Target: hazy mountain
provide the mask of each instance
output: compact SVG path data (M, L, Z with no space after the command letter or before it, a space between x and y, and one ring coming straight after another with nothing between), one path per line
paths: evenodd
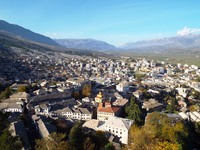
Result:
M87 50L83 50L68 48L63 47L59 45L57 46L44 44L33 41L28 40L21 37L12 33L0 30L0 52L3 53L6 51L10 51L11 53L15 51L17 49L18 53L23 55L24 54L31 53L36 54L49 55L47 54L53 55L57 53L62 53L76 55L98 56L107 56L107 54Z
M121 48L127 50L142 52L157 52L157 53L182 52L187 53L185 52L191 53L189 52L199 51L200 53L200 35L188 35L186 36L177 36L169 38L164 38L152 40L141 41L135 42L131 42L124 45L119 48Z
M0 44L1 48L2 46L8 50L10 50L15 47L18 48L22 49L24 52L27 51L32 50L42 52L51 52L49 51L56 52L63 52L67 51L67 49L60 46L49 45L40 43L33 41L25 39L20 36L13 34L12 33L0 30Z
M106 50L114 50L118 49L114 46L105 42L92 39L55 39L56 42L63 46L67 48L72 48L86 50L105 51Z
M48 37L35 33L18 25L8 23L8 22L1 20L0 21L0 30L2 30L12 33L21 37L25 39L26 39L37 42L50 45L58 45L55 41Z

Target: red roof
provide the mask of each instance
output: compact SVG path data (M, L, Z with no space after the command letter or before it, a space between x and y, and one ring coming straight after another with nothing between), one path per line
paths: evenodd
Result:
M101 108L97 111L102 112L115 113L119 111L120 109L120 107L103 107Z

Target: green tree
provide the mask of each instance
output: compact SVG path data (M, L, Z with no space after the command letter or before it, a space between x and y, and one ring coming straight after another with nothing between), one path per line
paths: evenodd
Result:
M154 144L154 140L155 136L150 130L146 130L145 128L141 127L141 128L135 125L132 125L129 132L129 140L128 149L137 150L143 150L150 149L150 147Z
M168 125L164 124L161 130L162 130L162 132L160 136L160 138L164 140L164 141L168 141L173 143L177 143L183 146L184 146L185 143L188 136L187 128L185 127L183 123L179 122L174 125L172 123Z
M108 140L105 135L105 132L101 131L96 131L96 134L92 136L92 138L96 144L96 147L99 149L103 149L104 147L108 142Z
M91 85L87 84L86 83L83 87L82 91L82 95L87 97L91 95Z
M18 86L17 92L28 92L29 91L29 87L27 86L20 86L19 88Z
M198 77L194 80L197 82L200 82L200 77Z
M142 119L141 120L142 114L142 112L138 104L137 104L135 99L133 98L135 97L131 97L130 105L125 108L125 112L128 114L128 118L131 119L133 119L137 125L138 124L141 123Z
M155 133L155 136L157 136L161 135L162 130L162 126L165 125L163 124L170 125L171 121L170 120L166 114L162 114L158 112L154 112L150 114L147 115L149 116L146 116L145 121L145 127L146 129L151 131L154 135Z
M0 83L0 92L3 91L4 87L2 83Z
M186 126L188 130L188 134L189 133L187 140L188 139L185 143L186 143L186 148L184 149L196 149L200 148L200 140L196 140L199 139L200 135L200 122L192 122L188 121L190 122L186 122Z
M115 150L115 148L113 144L111 143L107 143L109 144L106 144L104 148L106 149L104 150Z
M83 135L81 126L80 122L79 122L75 124L70 131L69 136L70 142L72 145L73 146L79 148L81 148L83 144L83 139L82 135Z
M9 98L9 97L12 93L12 91L10 87L8 87L4 90L6 91L1 92L0 97L0 99L4 99Z
M145 77L145 74L135 74L135 77L139 83L141 82L143 77Z
M94 150L95 148L95 144L90 137L87 137L84 141L83 146L84 150Z
M191 95L196 99L200 99L200 92L196 91L197 90L192 90Z
M9 123L7 119L8 117L8 115L0 111L0 136L1 134L4 130L4 128L5 130L8 124Z
M166 141L162 142L160 142L155 146L155 150L180 150L181 148L179 144L177 143L173 143Z
M130 149L143 150L147 149L151 150L158 149L178 149L186 149L186 145L188 137L188 131L185 125L181 122L174 123L168 118L166 114L162 114L157 112L155 112L148 115L144 126L140 128L134 125L131 128L129 134L129 147Z
M150 99L151 98L152 98L151 94L149 93L147 87L140 86L139 89L142 93L143 98L146 100Z
M0 136L0 150L15 150L13 149L18 150L20 150L22 147L22 143L21 143L19 138L17 137L13 137L10 132L6 129L5 129Z
M65 150L72 149L72 148L69 142L64 139L66 139L66 135L62 133L58 133L54 132L55 133L51 133L48 137L41 139L36 140L36 144L35 149L38 150Z
M176 103L176 99L175 98L170 96L169 98L171 101L171 103L167 105L166 111L169 113L173 113L175 111Z

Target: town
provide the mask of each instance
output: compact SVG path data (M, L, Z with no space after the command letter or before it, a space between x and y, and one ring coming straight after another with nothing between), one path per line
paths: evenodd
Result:
M31 54L15 56L19 60L12 65L7 66L5 71L0 73L0 81L2 89L1 96L0 111L9 114L9 122L12 135L19 136L22 141L24 149L34 149L36 139L44 139L53 133L58 132L62 132L62 126L73 127L77 122L81 124L84 134L93 133L100 131L104 132L109 142L113 144L116 149L120 149L129 143L129 132L133 124L144 124L149 115L156 112L162 114L166 114L169 119L173 122L184 121L190 121L196 123L200 122L200 70L198 66L178 63L176 64L167 63L163 61L148 60L144 58L138 58L122 57L116 58L85 56L63 54L47 55L40 55L29 53ZM137 104L141 111L131 110L131 105ZM140 116L130 115L133 111ZM0 69L3 70L2 65Z

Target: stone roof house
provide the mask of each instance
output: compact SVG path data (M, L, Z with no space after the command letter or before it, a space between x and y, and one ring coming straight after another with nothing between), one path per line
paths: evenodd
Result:
M164 107L163 104L158 102L157 100L153 99L149 99L149 101L145 101L142 106L142 108L146 109L148 112L157 111L161 111L163 108Z

